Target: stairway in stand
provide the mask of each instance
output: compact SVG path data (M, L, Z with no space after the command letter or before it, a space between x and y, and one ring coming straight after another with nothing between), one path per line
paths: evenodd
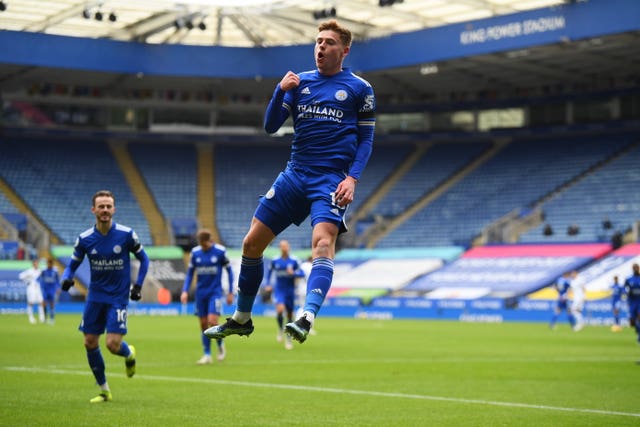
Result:
M126 143L122 141L110 141L109 146L113 155L120 167L148 223L154 246L163 246L170 245L171 240L169 234L169 230L165 219L158 208L157 204L146 183L132 159L127 149Z
M220 242L220 236L216 225L215 214L215 187L214 164L215 160L213 146L201 144L197 146L198 152L197 159L197 172L198 190L197 194L198 200L198 206L197 210L199 224L203 227L212 231L212 237L215 242Z

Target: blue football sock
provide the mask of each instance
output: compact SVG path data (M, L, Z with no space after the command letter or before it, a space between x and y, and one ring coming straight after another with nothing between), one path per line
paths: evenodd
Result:
M284 314L281 313L277 314L277 323L280 330L284 329L283 328L283 315Z
M333 259L322 257L320 257L313 260L312 266L307 285L307 290L304 308L304 311L308 311L314 314L314 316L318 313L331 286L334 267Z
M264 272L263 258L250 258L242 256L238 287L237 311L248 313L252 311L253 305L261 283L263 278Z
M131 354L128 344L124 341L123 342L122 340L120 349L117 354L121 356L126 358L127 357Z
M106 383L105 366L104 360L102 356L101 351L99 347L92 350L87 350L87 358L91 369L98 385L102 385Z
M201 335L201 340L203 348L203 351L205 355L210 355L211 353L211 341L203 332Z

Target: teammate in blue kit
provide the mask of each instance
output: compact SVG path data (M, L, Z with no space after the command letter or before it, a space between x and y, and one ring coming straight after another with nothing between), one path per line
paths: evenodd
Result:
M300 264L296 256L290 254L290 246L288 241L283 240L279 242L280 252L280 257L273 258L269 266L267 280L266 279L267 287L272 289L273 300L276 307L276 318L278 326L277 342L283 342L284 320L284 312L286 311L287 319L289 323L293 321L294 306L296 285L297 278L304 278L304 273L300 268ZM292 349L291 338L287 335L284 339L286 349ZM275 283L271 285L273 276L275 276Z
M43 305L45 312L45 316L49 316L48 323L53 325L55 321L55 305L56 299L61 287L60 282L60 278L58 270L53 264L53 259L49 258L47 260L47 268L41 271L39 279L43 298Z
M320 23L314 46L316 70L297 73L288 71L276 87L265 114L264 128L269 133L275 133L291 115L293 120L294 132L289 162L260 201L242 245L242 256L236 312L223 324L209 329L204 333L211 338L222 338L232 334L249 335L253 332L251 313L256 296L264 275L263 252L274 239L291 224L300 225L310 214L312 227L311 245L313 264L307 283L307 291L302 315L294 322L286 323L285 332L300 343L305 341L332 283L336 241L339 233L346 231L344 218L348 205L353 201L356 185L371 155L375 124L375 95L370 84L343 66L343 61L350 51L352 35L350 31L333 20Z
M204 355L196 363L201 365L212 363L211 350L211 340L202 333L208 328L217 325L223 306L222 270L226 269L228 281L228 291L226 295L227 304L233 303L233 271L229 260L226 255L226 248L213 242L211 232L206 229L200 229L197 234L197 240L199 245L193 248L190 255L190 260L181 295L181 304L187 304L188 294L195 273L197 277L195 296L195 313L199 318ZM223 361L226 354L223 341L220 337L217 341L218 354L216 360Z
M640 267L636 262L632 266L633 274L626 279L624 285L627 297L629 309L629 321L631 327L635 328L638 342L640 343Z
M141 299L141 288L148 269L149 260L135 232L130 228L112 221L115 210L115 197L110 191L100 190L93 197L93 205L91 209L96 219L96 225L81 233L75 243L72 257L62 276L62 290L67 292L74 283L73 276L85 257L89 260L91 277L82 319L79 329L84 333L84 345L87 353L88 363L101 390L99 395L89 401L93 403L112 401L112 396L105 376L105 364L99 345L100 336L106 331L106 346L112 354L125 358L126 375L131 378L135 373L136 355L135 348L124 341L123 337L127 332L127 310L129 298L136 301ZM135 283L131 287L130 252L141 262Z
M562 311L566 311L567 313L570 325L574 328L575 321L569 308L568 292L571 288L571 272L566 272L553 285L558 292L558 296L554 313L550 322L549 326L551 329L555 329L557 320Z
M625 289L623 285L619 283L619 279L617 275L613 277L613 282L610 288L612 293L611 294L612 310L614 318L614 323L611 327L612 332L617 332L622 330L620 323L620 311L621 309L623 296L625 295Z

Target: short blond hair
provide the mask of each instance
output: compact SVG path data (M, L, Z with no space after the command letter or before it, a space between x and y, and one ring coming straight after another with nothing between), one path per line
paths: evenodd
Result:
M323 21L319 26L318 31L320 32L329 30L338 33L340 39L344 47L350 47L352 40L352 34L350 30L345 27L341 26L336 20Z

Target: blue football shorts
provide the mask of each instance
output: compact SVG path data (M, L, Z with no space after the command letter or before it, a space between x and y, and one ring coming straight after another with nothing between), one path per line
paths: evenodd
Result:
M199 296L196 291L195 302L195 315L198 317L206 317L210 314L221 315L223 311L223 299L222 297L209 294L210 295Z
M622 300L618 299L612 301L612 310L616 311L620 311L622 308Z
M56 289L42 288L43 301L48 302L53 302L55 301L56 293Z
M558 299L556 306L558 310L566 310L568 306L568 300L566 299Z
M333 194L339 183L347 176L342 172L319 168L313 169L296 165L289 163L284 171L280 173L266 194L260 198L260 202L255 212L254 216L270 228L275 235L279 234L292 224L300 225L310 214L312 227L321 222L327 222L335 224L339 229L340 233L348 231L344 219L347 207L340 208L333 200Z
M127 304L113 304L97 302L86 302L81 323L78 329L86 334L101 335L106 330L107 333L114 333L126 335L127 331Z
M274 288L273 299L275 304L283 304L288 311L293 311L294 306L295 292L295 288L289 286L285 288L275 286L277 287Z

